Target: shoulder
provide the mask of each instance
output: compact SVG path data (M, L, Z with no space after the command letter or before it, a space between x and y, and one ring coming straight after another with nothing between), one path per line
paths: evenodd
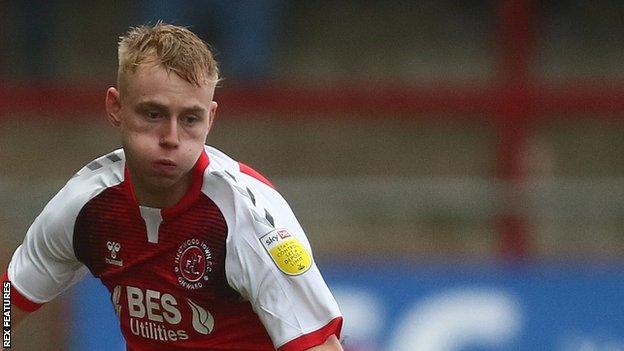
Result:
M256 170L244 163L235 160L221 151L211 146L206 146L206 152L209 158L209 165L204 175L205 178L215 177L223 179L230 185L248 186L271 189L276 192L275 187L269 179Z
M122 182L124 178L125 155L123 149L119 149L102 156L90 162L78 171L70 180L66 185L75 190L93 188L104 188L116 185Z
M207 146L206 149L210 162L205 172L202 191L212 199L221 209L229 223L235 222L239 226L244 223L257 233L265 233L274 229L281 218L287 217L281 214L285 212L290 216L290 208L284 199L271 182L259 172L247 165L233 159L215 148Z
M28 260L36 256L43 262L48 257L53 257L53 260L66 260L73 265L75 258L73 247L73 236L75 227L81 211L90 200L109 187L121 183L123 179L123 152L119 150L94 160L89 163L71 178L65 185L47 204L31 225L28 231L20 252L30 252Z
M124 173L125 157L122 149L119 149L96 159L90 162L78 171L65 185L48 204L44 210L43 214L47 214L52 216L75 217L83 206L91 199L99 194L106 189L117 185L124 181Z

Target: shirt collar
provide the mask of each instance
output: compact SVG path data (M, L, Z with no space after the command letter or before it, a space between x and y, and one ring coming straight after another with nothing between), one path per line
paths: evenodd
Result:
M203 183L204 173L210 162L207 154L205 150L203 150L191 171L191 183L185 195L175 204L173 206L161 209L161 215L164 221L165 220L175 217L184 212L196 202L200 195ZM139 207L127 164L124 169L124 182L127 193L138 211Z

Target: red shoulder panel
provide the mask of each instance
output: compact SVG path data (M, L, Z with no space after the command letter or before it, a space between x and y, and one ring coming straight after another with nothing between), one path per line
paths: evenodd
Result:
M241 172L253 177L273 188L275 189L275 187L268 179L258 172L247 165L243 163L239 162L240 170Z

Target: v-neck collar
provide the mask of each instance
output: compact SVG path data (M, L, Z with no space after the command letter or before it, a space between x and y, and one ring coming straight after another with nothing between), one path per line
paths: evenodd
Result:
M201 193L201 189L203 184L203 175L210 162L205 150L203 150L191 171L191 183L185 195L175 204L173 206L161 209L161 215L164 221L175 217L187 210L191 206L192 206L199 197ZM139 205L131 178L127 163L124 168L124 183L125 189L131 200L140 214Z

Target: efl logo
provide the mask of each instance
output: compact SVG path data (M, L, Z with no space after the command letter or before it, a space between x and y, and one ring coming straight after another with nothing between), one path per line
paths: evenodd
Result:
M4 281L3 284L3 348L11 348L11 289L10 291L11 283L8 281Z
M277 266L283 273L294 276L305 273L312 265L312 258L305 246L285 229L276 229L259 238L259 239Z

